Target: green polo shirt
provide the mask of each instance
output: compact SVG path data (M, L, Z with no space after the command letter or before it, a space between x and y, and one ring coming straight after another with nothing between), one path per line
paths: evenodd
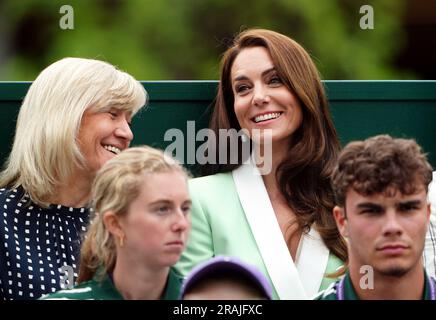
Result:
M52 294L45 295L40 298L42 300L125 300L117 290L107 272L102 279L97 279L97 275L91 280L80 284L71 289L61 290ZM170 270L163 296L160 300L178 300L179 295L183 278L179 277L170 267Z
M326 289L322 291L316 296L315 296L314 300L338 300L337 295L337 291L339 284L340 280L339 280L332 284ZM344 300L359 300L350 278L348 271L345 276L344 283ZM429 281L432 281L436 286L436 279L428 277L424 270L425 281L424 288L424 292L422 300L431 300L430 285Z

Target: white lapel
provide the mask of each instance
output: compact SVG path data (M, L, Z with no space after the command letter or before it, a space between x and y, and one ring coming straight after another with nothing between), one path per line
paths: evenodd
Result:
M261 176L256 166L249 161L232 172L233 177L238 195L261 255L277 293L282 300L296 300L307 299L318 293L327 266L329 255L329 250L324 244L318 232L313 228L301 238L297 257L297 267L294 263L282 234Z
M296 267L289 252L282 234L265 187L261 176L256 166L247 163L232 171L232 173L238 195L253 234L262 257L271 279L280 299L285 300L298 300L309 299L307 295L301 281Z
M319 291L322 280L324 277L329 257L329 251L318 232L312 227L309 233L304 235L301 239L300 242L299 254L297 256L297 269L306 292L309 297L316 295Z

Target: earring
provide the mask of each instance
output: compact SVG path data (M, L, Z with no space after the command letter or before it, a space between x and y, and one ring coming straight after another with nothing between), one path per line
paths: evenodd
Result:
M124 240L125 236L124 233L121 237L120 235L120 247L122 248L124 245Z

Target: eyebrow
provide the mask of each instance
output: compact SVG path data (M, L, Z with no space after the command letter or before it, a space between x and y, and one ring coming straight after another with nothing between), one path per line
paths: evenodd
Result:
M276 69L277 68L273 67L269 69L268 69L264 71L263 71L261 75L264 76L268 74L276 71ZM235 76L234 81L237 81L248 80L248 76L247 78L245 75L241 75L236 77Z
M377 209L379 210L383 208L382 206L374 203L366 202L365 203L361 203L357 205L357 208L364 209L368 208Z
M401 202L396 205L398 206L418 206L422 204L422 201L420 200L411 200L409 201Z
M149 205L151 206L159 204L172 204L173 202L172 200L164 199L160 199L150 203ZM192 203L192 201L191 200L187 200L183 202L183 204L187 204L191 205Z
M166 199L161 199L154 201L149 204L151 206L159 204L171 204L171 201Z
M383 206L378 204L367 202L363 203L361 203L357 205L357 208L364 209L370 208L372 209L376 209L380 210L383 209ZM406 201L397 203L395 204L397 208L401 206L417 206L421 205L422 201L420 200L409 200L411 201Z

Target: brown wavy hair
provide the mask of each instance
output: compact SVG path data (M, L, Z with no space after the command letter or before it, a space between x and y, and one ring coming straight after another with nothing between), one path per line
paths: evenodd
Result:
M332 213L334 205L334 196L330 179L340 148L338 137L331 118L326 96L318 71L310 57L303 47L288 37L279 33L262 29L249 29L239 34L234 40L230 48L224 53L221 63L221 75L210 123L210 127L218 138L220 129L241 129L234 111L234 98L231 79L231 70L234 60L243 49L254 47L264 47L269 53L279 76L284 84L295 96L299 100L303 114L303 123L289 139L289 147L287 155L276 171L276 176L281 192L284 196L290 208L295 212L299 228L306 233L313 223L329 250L343 261L347 261L347 252L346 245L337 228ZM238 148L238 164L230 164L230 152L228 152L227 164L209 164L203 167L203 174L212 174L231 171L242 164L242 148ZM245 142L239 137L239 147Z

